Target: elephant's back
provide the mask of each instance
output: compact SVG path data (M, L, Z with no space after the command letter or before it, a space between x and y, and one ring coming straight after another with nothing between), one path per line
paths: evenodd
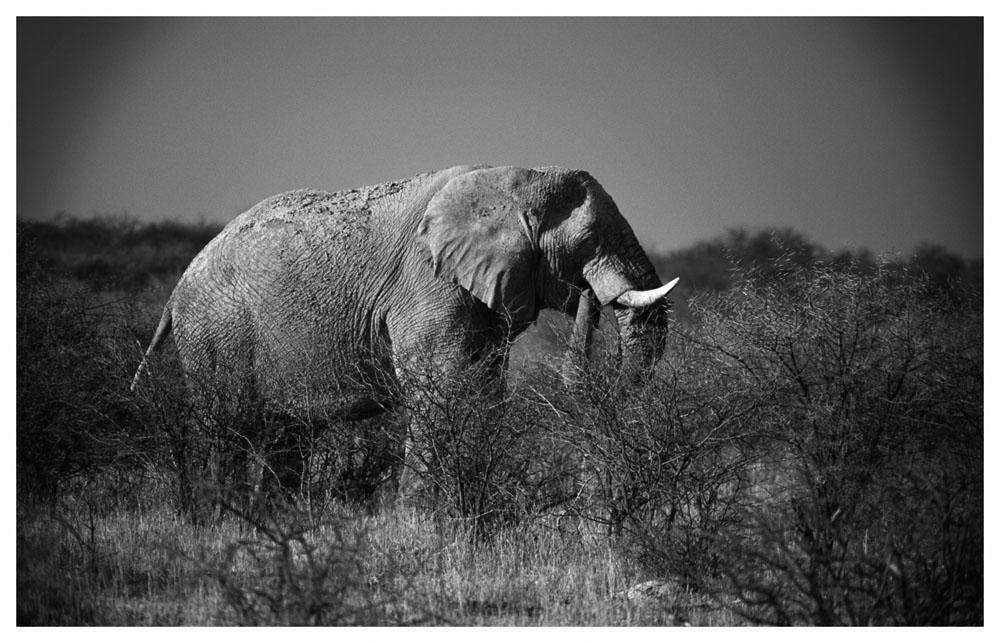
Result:
M301 189L280 193L265 199L238 216L223 231L219 236L236 238L253 231L268 231L291 223L340 230L361 229L380 224L399 230L399 217L407 218L420 215L428 200L451 178L485 166L456 166L446 170L420 174L404 179L333 192L315 189Z
M332 251L342 245L357 245L371 235L373 202L402 190L403 181L338 192L309 189L288 191L266 198L235 218L197 255L186 271L181 284L190 287L204 287L206 282L236 275L244 269L254 270L255 265L266 270L274 267L266 264L283 256L290 262L298 245L312 241L311 245L323 245Z
M363 226L369 223L375 205L403 191L413 179L409 179L335 192L311 189L303 189L284 192L265 199L234 219L222 234L238 237L249 232L262 229L266 231L285 224L315 224L346 226Z

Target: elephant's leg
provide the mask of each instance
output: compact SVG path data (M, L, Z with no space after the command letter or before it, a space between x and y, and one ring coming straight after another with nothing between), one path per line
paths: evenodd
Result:
M175 313L175 340L183 363L192 406L195 428L190 439L196 446L205 465L202 488L198 495L214 504L215 520L221 519L223 508L228 507L237 512L249 512L255 485L255 471L264 432L263 402L252 367L252 352L245 341L240 342L212 327L208 330L200 318L186 319Z
M419 378L414 383L414 375L397 368L397 372L401 382L407 382L404 404L409 417L405 433L402 455L403 459L398 480L398 494L405 499L415 498L425 489L433 490L436 486L433 479L436 473L436 459L433 447L434 439L432 432L440 426L441 422L434 422L435 408L435 397L429 393L432 383L429 379Z
M188 387L192 402L190 415L186 429L178 441L175 457L178 466L191 471L191 502L185 503L192 516L209 516L216 522L220 521L226 508L239 512L248 511L253 490L254 437L259 435L261 423L252 406L242 403L242 397L219 383L213 375L199 377L188 374Z
M255 495L258 502L263 502L263 507L271 507L293 502L303 489L306 466L311 456L315 431L313 423L280 413L270 413L266 418L267 429L265 433L267 437L260 449L258 460L259 472L255 481Z
M394 371L400 387L400 402L406 411L408 420L404 438L403 459L398 486L400 498L413 499L425 492L435 490L438 464L434 447L436 434L447 425L446 411L456 375L464 358L456 348L443 345L441 339L435 336L419 338L408 336L394 342Z
M208 489L216 504L215 519L220 520L226 509L240 515L262 517L266 512L289 502L302 486L305 456L309 451L311 432L307 424L289 415L266 410L259 394L254 391L239 390L234 387L213 387L211 394L203 394L198 423L207 439L205 443L208 450Z
M478 302L464 302L452 309L436 307L424 318L410 315L424 322L416 332L404 324L392 339L395 372L409 417L404 459L399 485L401 497L413 497L426 488L436 493L448 475L444 468L458 465L453 460L456 441L467 439L472 406L490 403L503 394L503 373L511 330L503 319Z

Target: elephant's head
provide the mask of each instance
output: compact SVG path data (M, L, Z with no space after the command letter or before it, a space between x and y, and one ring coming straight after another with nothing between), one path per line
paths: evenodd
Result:
M559 168L526 169L501 167L475 169L454 177L429 201L418 231L430 250L435 274L463 286L492 309L520 322L534 321L542 308L555 308L571 314L577 311L582 292L589 291L601 306L612 305L620 330L623 357L633 364L648 365L661 356L666 326L666 295L676 282L662 286L653 266L612 199L589 173Z

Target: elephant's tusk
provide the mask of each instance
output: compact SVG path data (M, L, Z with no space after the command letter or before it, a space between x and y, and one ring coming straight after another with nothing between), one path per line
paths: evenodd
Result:
M661 287L646 291L630 290L623 293L617 298L617 302L631 308L645 308L657 302L666 296L679 282L679 278L676 278Z

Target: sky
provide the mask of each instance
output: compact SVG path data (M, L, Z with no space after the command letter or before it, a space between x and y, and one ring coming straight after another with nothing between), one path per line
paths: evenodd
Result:
M970 258L983 257L983 23L982 19L769 18L273 18L17 19L17 217L27 219L126 213L141 220L227 221L265 197L294 188L348 189L463 164L577 167L588 171L608 190L648 251L669 252L735 229L792 228L831 250L865 247L875 252L910 252L921 242L935 243Z

